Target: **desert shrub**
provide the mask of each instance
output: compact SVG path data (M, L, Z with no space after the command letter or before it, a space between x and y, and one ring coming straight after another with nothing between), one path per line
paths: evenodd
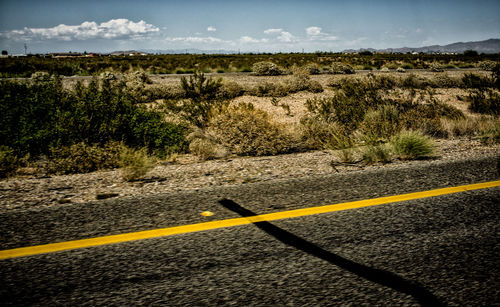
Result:
M35 82L47 82L51 80L51 75L47 72L38 71L38 72L33 73L30 78Z
M147 88L147 95L146 100L149 102L154 101L160 99L174 99L176 100L184 98L185 93L180 86L172 85L153 84Z
M444 70L440 64L435 62L434 62L429 65L429 70L432 72L443 72Z
M295 93L301 91L309 91L315 93L322 92L323 88L320 83L316 81L311 79L308 75L302 74L297 74L285 80L284 86L289 93Z
M327 72L327 73L332 74L353 74L356 72L355 71L350 65L341 63L339 62L334 62L328 67Z
M122 178L126 181L133 181L137 180L141 178L154 168L155 162L154 158L150 157L147 152L146 148L139 149L127 148L125 147L119 154L119 164L122 169Z
M360 131L363 135L366 141L371 144L383 141L387 141L395 134L401 130L401 124L399 111L394 105L381 105L375 110L371 110L366 113L362 122L360 125Z
M383 163L387 163L391 162L392 158L392 148L386 144L380 144L376 145L370 145L363 147L361 151L362 159L365 164L372 164L380 162Z
M461 80L457 78L453 78L448 75L447 73L438 73L440 74L435 74L430 81L430 85L433 87L438 88L456 88L463 87L463 84Z
M252 69L253 73L260 76L274 76L283 74L283 71L275 64L271 62L267 62L263 61L264 62L258 62L254 64L253 63Z
M299 73L304 73L310 75L317 75L321 73L321 71L319 67L315 64L307 64L299 69Z
M221 86L218 90L217 96L220 98L225 99L233 99L239 96L241 96L244 92L244 90L242 86L236 82L232 81L224 81Z
M434 136L446 136L446 132L443 127L441 122L441 118L460 119L465 117L463 112L452 106L439 102L433 95L433 91L430 90L426 91L410 91L407 97L404 97L398 101L398 107L402 110L401 115L401 120L402 126L408 130L418 130L426 134Z
M409 130L411 131L402 131L397 135L392 138L391 143L395 152L399 157L400 159L407 160L411 160L427 158L432 157L436 152L437 148L433 141L428 137L419 132Z
M252 68L248 67L244 66L246 67L241 67L239 70L239 72L252 72Z
M265 81L258 84L248 92L252 95L260 97L283 97L287 95L288 94L288 90L283 84L270 82Z
M360 80L346 80L341 83L340 89L336 91L334 96L329 97L308 99L305 104L308 111L320 120L327 122L336 122L343 126L347 131L351 131L355 130L363 119L368 108L377 106L382 101L380 95L373 86L373 84Z
M224 98L220 94L220 89L222 86L222 79L213 80L212 78L206 78L204 74L200 72L196 72L188 78L182 77L181 80L181 87L187 100L183 101L181 109L183 115L187 121L198 127L204 127L208 121L211 113L214 109L222 107L226 102Z
M124 141L128 146L137 147L148 147L150 151L160 153L171 150L184 150L186 145L184 139L185 127L165 121L161 113L136 104L132 94L128 90L124 82L112 82L108 80L99 80L95 78L86 86L78 82L72 89L64 89L59 78L55 77L49 81L35 82L1 81L0 86L0 111L5 115L0 118L0 145L10 146L20 156L30 153L33 158L41 154L49 154L51 147L62 147L80 143L103 145L111 141Z
M99 74L99 78L101 79L113 81L118 79L117 75L115 73L108 71L106 71Z
M429 85L429 81L412 73L407 76L407 77L402 79L401 82L401 86L404 88L420 89L424 89Z
M488 114L498 116L500 115L500 95L497 91L489 89L478 89L476 90L471 90L468 98L470 102L469 109L473 112L484 114Z
M476 74L471 73L467 73L462 77L462 81L464 88L477 89L481 89L485 88L492 87L494 84L493 80L485 76L481 76Z
M498 66L498 63L494 61L480 61L477 66L482 70L488 71L492 71L497 64Z
M387 75L380 75L374 77L376 78L372 78L373 86L377 89L392 89L398 86L398 80L396 77Z
M401 65L401 69L402 68L407 70L408 69L414 69L414 65L413 65L410 63L403 63L405 64Z
M102 145L95 144L93 145L89 145L83 142L79 142L70 146L57 147L52 147L50 150L50 162L47 171L53 173L65 174L76 173L86 173L102 169L108 169L115 168L120 166L120 153L127 147L122 143L116 142L112 142Z
M256 109L250 104L241 104L226 108L213 117L210 121L208 129L211 135L215 136L217 142L223 145L235 154L255 156L270 155L289 152L295 149L296 143L290 135L286 133L282 127L272 121L268 114L261 110Z
M0 145L0 178L8 177L9 176L16 171L19 166L19 160L13 149L7 146Z
M313 117L305 117L301 118L300 125L301 130L302 142L307 149L343 149L352 147L353 141L347 132L344 127L335 122L329 122Z
M197 155L202 161L211 159L222 158L228 155L227 149L222 145L218 143L214 137L206 133L199 129L197 129L190 134L187 139L190 143L189 145L189 149L191 153Z

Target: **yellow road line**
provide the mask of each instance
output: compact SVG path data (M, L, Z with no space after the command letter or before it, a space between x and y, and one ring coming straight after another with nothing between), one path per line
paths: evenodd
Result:
M0 251L0 260L5 259L69 250L91 247L130 241L146 239L207 230L249 224L264 221L269 221L339 211L365 207L425 198L467 191L496 187L500 186L500 181L491 181L482 183L458 186L405 194L377 198L329 205L278 212L248 217L235 218L173 227L107 236L78 240L34 246L17 248L13 249Z

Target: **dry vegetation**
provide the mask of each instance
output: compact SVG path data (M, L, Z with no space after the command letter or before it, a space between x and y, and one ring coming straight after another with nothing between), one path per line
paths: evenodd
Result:
M480 142L496 149L500 141L500 103L498 66L487 67L492 71L456 71L439 72L430 64L430 70L410 73L403 68L392 72L383 71L356 73L349 65L333 62L326 69L313 64L286 69L265 61L253 65L254 74L205 75L198 72L188 77L176 76L149 76L143 72L121 75L105 73L89 82L62 81L47 74L36 74L31 81L2 81L2 113L24 118L17 128L20 132L12 133L8 116L1 120L0 176L63 174L80 173L121 167L123 181L140 180L159 163L175 163L187 157L196 157L195 162L241 156L269 156L325 150L338 150L331 158L336 163L373 165L401 160L426 159L440 153L435 141L460 138ZM38 99L45 99L42 110L45 115L27 124L33 114L22 108L16 109L16 113L7 107L16 103L17 99L32 99L30 93Z

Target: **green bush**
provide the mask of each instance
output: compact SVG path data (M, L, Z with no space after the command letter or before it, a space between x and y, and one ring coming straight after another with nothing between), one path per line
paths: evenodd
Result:
M93 79L87 86L78 83L71 89L63 88L60 79L56 77L48 81L25 82L21 81L0 81L0 111L3 115L0 119L0 145L10 146L19 157L29 153L33 158L41 154L50 154L50 148L58 148L79 143L103 145L111 141L123 141L126 145L134 147L147 147L152 152L160 154L170 151L185 150L187 145L184 139L185 127L165 121L161 113L136 104L133 93L129 91L125 82Z
M256 75L263 76L274 76L283 74L283 71L275 64L271 62L267 62L263 61L262 62L258 62L254 64L253 63L252 70Z
M260 156L265 155L272 155L290 152L296 147L296 143L290 135L284 131L283 127L273 122L266 112L256 109L250 104L240 104L237 106L232 106L225 109L211 119L209 124L208 131L216 138L217 142L223 145L235 154L240 155Z
M381 98L379 94L369 83L358 80L350 80L342 82L340 90L335 91L337 92L331 97L307 99L306 104L306 109L318 118L326 122L336 122L343 126L347 131L351 131L355 130L363 119L368 108L375 107L381 102Z
M396 154L403 160L411 160L427 158L432 157L436 152L437 148L433 141L428 137L419 132L415 131L403 131L392 138L391 143Z
M216 108L221 108L225 103L224 97L221 97L220 90L223 85L222 83L222 79L213 80L212 78L206 78L204 74L200 72L196 72L188 78L182 77L181 80L181 87L187 100L183 102L181 109L186 120L198 127L203 127L207 124L211 112Z

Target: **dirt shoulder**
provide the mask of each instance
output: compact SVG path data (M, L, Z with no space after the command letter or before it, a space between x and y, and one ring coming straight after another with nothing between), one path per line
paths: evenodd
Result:
M105 195L118 198L150 195L178 191L195 190L212 186L243 185L247 183L334 173L356 172L383 168L392 169L411 164L426 163L430 161L395 161L386 165L379 164L367 166L360 163L352 165L333 163L339 161L334 151L320 151L263 157L231 157L227 159L200 162L197 157L190 155L181 155L173 162L159 164L140 181L134 182L127 182L123 180L119 169L82 174L39 177L26 175L0 181L0 211L4 211L23 208L40 208L62 203L82 203L92 201ZM458 160L487 156L499 156L500 146L484 146L476 139L463 139L436 140L440 150L439 154L433 161Z

